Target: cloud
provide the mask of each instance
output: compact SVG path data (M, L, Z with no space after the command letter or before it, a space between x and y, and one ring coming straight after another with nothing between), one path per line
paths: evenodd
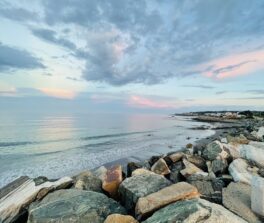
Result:
M206 63L201 67L209 67L203 72L202 73L207 77L212 78L217 80L221 80L229 78L234 78L239 76L252 74L258 71L264 70L264 52L263 50L259 50L257 51L245 52L240 54L236 54L225 56L221 58L216 59Z
M65 99L71 99L75 98L77 94L74 92L69 90L54 88L39 88L36 90L38 90L48 96L56 98Z
M229 92L227 91L218 91L214 94L219 95L221 95Z
M29 52L28 51L16 48L7 45L3 45L0 41L0 72L13 70L16 69L31 69L44 68L46 67L42 64L40 59L35 57Z
M24 8L12 5L9 3L5 1L2 1L0 4L0 16L5 18L11 20L22 22L26 22L31 21L37 22L40 19L38 14L35 12L30 11Z
M139 83L148 85L162 83L171 78L179 78L205 74L210 77L219 80L242 75L255 71L254 67L259 67L262 62L255 57L252 52L260 51L260 47L263 47L264 30L258 27L263 27L264 13L264 4L262 1L242 0L227 1L224 5L222 0L188 0L162 1L106 0L67 0L46 0L41 2L41 14L42 21L38 23L38 28L32 29L32 33L40 39L71 51L71 55L85 63L82 72L83 80L105 83L118 86L133 83ZM250 56L236 60L231 57L249 53ZM221 63L221 59L229 57L229 62ZM82 49L78 48L80 42L84 43ZM12 6L14 10L19 7Z
M182 106L182 105L178 100L172 99L174 100L170 100L163 98L155 97L155 99L144 96L131 95L129 99L127 104L130 106L134 107L147 108L167 109L172 108L177 108Z
M215 87L207 85L181 85L184 87L196 88L205 89L214 89Z
M248 90L247 92L249 93L262 95L263 93L264 95L264 90Z
M58 37L57 38L57 33L55 31L48 29L39 29L33 28L32 31L33 35L34 35L45 41L67 48L74 51L76 50L76 45L70 41L64 38Z

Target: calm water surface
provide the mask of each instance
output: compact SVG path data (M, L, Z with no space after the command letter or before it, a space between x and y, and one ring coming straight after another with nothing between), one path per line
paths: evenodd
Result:
M171 151L178 150L189 142L193 142L199 138L206 137L214 133L210 130L191 130L190 127L200 126L201 123L191 121L186 117L182 117L170 118L165 115L136 114L132 115L118 114L54 114L42 113L32 114L12 113L0 113L0 188L21 175L27 175L33 177L42 175L52 178L75 174L85 169L89 169L97 167L105 163L125 158L136 159L145 159L152 155L164 153ZM188 141L187 137L192 137Z

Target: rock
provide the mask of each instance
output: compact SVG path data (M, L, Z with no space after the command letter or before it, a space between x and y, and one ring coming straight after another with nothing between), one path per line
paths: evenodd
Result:
M151 167L151 171L152 171L158 174L162 175L166 175L170 173L170 170L165 161L163 158L161 158Z
M142 165L138 163L132 162L131 162L127 164L127 177L131 177L133 171L135 171L137 169L142 168Z
M264 217L264 179L260 177L253 177L252 182L251 199L251 207L253 211L263 217Z
M225 173L228 166L228 164L226 160L219 159L215 159L217 160L212 161L212 172L213 172L217 175Z
M221 204L222 202L222 194L221 192L224 185L224 184L221 180L217 179L213 179L212 181L209 177L200 177L189 177L187 180L189 183L197 188L199 193L201 194L201 198L205 199L212 202Z
M94 172L95 177L96 176L103 181L104 181L105 177L106 177L107 169L103 166L100 167L96 170Z
M132 172L132 176L140 175L145 174L155 174L155 173L149 170L142 168L138 169L137 169Z
M102 183L102 187L104 191L108 192L112 198L117 198L118 194L118 190L120 183L121 185L122 179L122 169L121 165L116 165L118 166L113 166L108 169L107 170L105 177Z
M25 209L35 200L39 200L46 196L49 192L57 189L61 189L69 187L72 183L73 179L69 177L65 177L53 182L48 181L38 185L35 185L35 181L27 177L23 177L18 179L6 186L0 190L0 222L8 223L13 222L18 218L21 213Z
M220 177L218 178L221 179L224 183L225 187L227 187L232 181L233 183L233 177L232 176L227 174L224 174Z
M119 188L119 191L121 199L121 203L131 212L133 212L136 203L140 197L144 197L150 194L158 191L163 188L168 186L171 185L170 181L169 181L164 177L160 175L156 174L141 174L143 175L138 175L128 178L125 179L121 184Z
M260 166L264 167L264 150L250 145L240 145L240 156L245 159L255 162Z
M251 134L260 140L263 141L264 133L264 127L260 127L257 132L253 131L255 132L251 132L253 133Z
M105 223L137 223L139 222L132 217L133 216L128 215L112 214L108 216L104 222Z
M102 192L102 181L97 177L92 174L93 173L89 171L85 171L76 176L76 179L74 184L74 188L84 190L99 192Z
M261 168L258 170L258 174L262 177L264 178L264 168Z
M161 156L152 156L149 160L150 167L151 166L155 165L153 164L155 163L161 158L163 157Z
M177 223L175 222L188 223L192 222L194 223L198 222L209 223L247 223L243 219L237 216L223 207L219 205L212 203L202 199L194 199L190 200L180 201L169 205L157 211L149 218L142 223Z
M219 141L215 141L213 142L208 144L204 150L203 151L203 157L207 160L212 161L216 159L218 157L224 159L226 159L228 156L228 154L224 151L223 146Z
M213 171L212 168L212 162L210 161L206 161L206 163L208 171L208 175L211 179L216 178L216 176Z
M230 156L234 159L240 158L241 157L240 154L240 150L239 145L235 144L223 144L224 150L226 150Z
M229 172L230 174L233 178L235 182L240 182L245 183L250 185L251 183L252 178L254 175L258 175L259 174L250 171L248 163L243 159L237 158L239 159L234 160L229 166Z
M205 175L205 176L209 174L205 172L200 169L193 164L188 161L189 160L183 159L183 164L184 162L185 169L181 170L180 172L186 179L189 176L194 175L192 174Z
M228 143L241 144L248 144L249 142L249 140L243 135L238 136L234 137L230 135L227 135L227 139Z
M249 145L253 146L257 148L263 149L264 151L264 142L251 141L250 140Z
M172 164L171 167L171 172L169 176L170 181L174 182L172 183L177 183L183 180L183 178L180 172L184 167L183 164L183 162L179 161L177 162Z
M207 169L206 162L201 156L195 155L186 155L186 159L193 164L204 171L208 170Z
M221 143L228 143L227 140L227 138L221 138L220 142L221 140Z
M251 209L251 198L250 200L251 194L251 188L249 185L241 183L232 183L234 182L230 183L228 187L223 189L223 205L228 209L231 211L244 219L249 222L261 222L261 221L256 214L255 215Z
M183 158L184 154L185 153L179 152L175 153L174 153L170 155L169 156L169 157L172 161L174 163L179 161Z
M150 194L145 197L140 197L136 205L136 215L140 218L149 215L155 211L167 205L177 201L187 199L198 198L199 194L196 188L193 186L185 182L182 182L169 186L162 189L157 192Z
M190 149L193 148L193 144L189 143L186 145L186 149Z
M103 223L107 216L114 213L126 214L126 210L115 201L109 198L104 194L91 191L87 191L72 189L66 190L60 190L50 194L44 198L40 203L34 203L30 206L29 213L28 223L45 222L50 222L57 223L55 222L72 223L84 222L87 223Z

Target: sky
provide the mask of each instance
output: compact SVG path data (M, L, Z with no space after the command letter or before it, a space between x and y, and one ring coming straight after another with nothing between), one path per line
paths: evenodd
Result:
M264 1L258 0L162 0L147 1L143 0L60 0L0 0L0 107L4 109L29 108L59 108L84 109L94 111L157 111L168 112L206 110L242 110L247 109L264 110Z

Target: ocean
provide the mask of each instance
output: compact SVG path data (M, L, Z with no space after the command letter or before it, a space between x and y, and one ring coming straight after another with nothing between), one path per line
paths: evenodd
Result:
M146 159L153 155L156 155L178 150L185 146L188 143L192 143L201 138L207 137L213 134L214 130L194 130L193 127L204 125L204 123L195 122L188 117L177 116L172 118L167 115L139 114L81 113L77 114L69 113L58 114L46 112L35 112L20 113L19 111L10 113L0 113L0 188L17 178L26 175L31 177L46 176L49 178L58 178L64 176L71 176L86 169L92 169L107 163L125 159L136 161Z

